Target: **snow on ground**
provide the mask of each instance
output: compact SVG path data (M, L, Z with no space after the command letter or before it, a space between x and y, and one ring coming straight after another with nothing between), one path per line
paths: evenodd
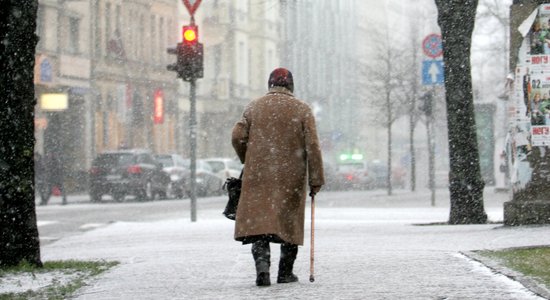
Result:
M320 194L316 202L315 255L315 283L308 282L310 268L309 207L306 211L306 235L295 264L295 273L301 278L297 284L275 284L279 252L278 246L272 243L272 286L260 289L254 285L255 271L249 245L243 246L233 240L233 222L223 218L220 209L198 210L197 222L191 222L186 218L149 222L119 222L75 236L62 239L41 249L45 260L75 259L92 260L116 260L122 262L77 292L75 299L404 299L541 299L522 285L492 271L460 253L466 251L546 244L550 246L550 226L504 227L500 224L466 225L432 225L447 220L449 211L442 194L434 208L430 206L425 193L405 193L390 197L379 194L363 199L360 193L327 192ZM486 197L486 210L491 221L502 221L502 204L505 200L506 194L491 194Z
M70 273L58 271L51 271L53 272L25 273L20 273L7 277L0 277L0 294L7 293L22 293L29 290L36 291L52 285L63 285L68 283L77 278L82 277L82 275L78 273Z

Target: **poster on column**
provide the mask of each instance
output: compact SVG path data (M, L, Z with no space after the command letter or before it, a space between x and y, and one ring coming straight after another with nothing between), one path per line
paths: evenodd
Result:
M518 119L525 118L530 121L532 125L536 126L545 125L550 125L550 17L550 4L540 5L537 13L520 49L520 63L517 65L513 105L515 105L515 111Z
M543 125L545 126L532 126L531 129L531 142L532 146L549 146L550 144L550 126Z

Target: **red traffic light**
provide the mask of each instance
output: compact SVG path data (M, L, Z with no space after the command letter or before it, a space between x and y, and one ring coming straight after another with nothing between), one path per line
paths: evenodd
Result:
M183 26L183 33L182 31L183 37L183 42L189 44L195 44L198 40L198 27L195 25L190 25L188 26Z

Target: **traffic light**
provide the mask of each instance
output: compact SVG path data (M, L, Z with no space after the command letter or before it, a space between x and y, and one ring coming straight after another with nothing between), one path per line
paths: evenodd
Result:
M421 96L420 97L421 102L419 108L422 111L428 116L431 116L432 112L433 102L433 93L431 92L427 92Z
M168 48L167 51L170 54L177 54L177 63L168 65L166 69L177 72L179 77L186 81L189 81L194 79L203 77L203 44L198 42L198 26L194 25L183 26L182 35L182 42L177 44L177 48Z
M182 39L184 43L190 45L194 45L198 43L198 27L195 25L189 25L187 26L183 26L182 35L183 39Z

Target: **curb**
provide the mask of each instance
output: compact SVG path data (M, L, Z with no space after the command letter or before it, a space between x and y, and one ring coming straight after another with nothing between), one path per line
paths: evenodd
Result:
M550 289L545 286L532 278L524 275L518 272L508 268L504 266L500 263L497 260L480 255L472 251L463 251L459 252L468 258L473 260L482 264L493 271L493 272L501 274L519 283L532 292L538 296L546 299L550 299ZM526 247L508 248L511 249L532 248L536 246L530 246ZM542 247L548 247L548 245L542 245Z

